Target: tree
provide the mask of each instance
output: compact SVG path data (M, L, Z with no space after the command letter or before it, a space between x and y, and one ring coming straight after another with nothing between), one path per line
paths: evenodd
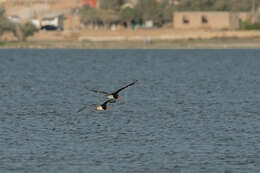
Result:
M145 21L152 20L155 26L161 26L166 23L172 21L173 7L174 6L170 5L168 0L161 0L163 1L159 2L156 0L139 0L136 5L136 6L132 8L128 7L120 10L120 22L129 25L131 21L135 21L137 23L141 24L145 22Z
M216 0L212 8L212 9L216 11L230 11L231 9L231 3L230 2L232 1L222 0L218 0L217 2Z
M171 6L167 0L163 0L162 2L158 2L157 0L139 0L136 6L138 13L137 11L138 18L142 21L152 20L155 25L157 26L161 26L165 23L172 20L173 6Z
M128 27L132 21L137 21L138 19L138 12L136 8L133 8L127 7L125 8L121 10L120 9L119 18L121 23L126 23Z
M110 24L115 22L119 20L118 16L115 12L111 10L97 9L90 8L86 6L86 7L81 8L80 11L81 22L86 25L90 25L88 24L95 25L110 25Z
M1 5L0 7L0 17L4 16L5 12L5 10Z
M183 11L250 11L251 9L252 0L193 0L195 1L187 0L182 0L180 5L177 8L178 10ZM260 1L256 1L256 6L260 5Z
M22 40L25 41L26 41L26 40L29 36L33 36L37 31L38 33L38 30L34 24L30 22L28 22L20 26L20 28L22 35Z
M173 19L173 17L174 7L171 5L170 5L168 0L163 0L160 4L160 10L162 14L161 13L162 17L162 24L169 23L169 22L171 23Z
M15 24L11 22L8 18L6 18L4 14L5 14L5 10L4 8L0 6L0 35L4 34L6 32L12 32L16 37L16 28Z
M93 9L88 7L89 6L85 6L81 8L79 12L80 16L81 23L85 24L83 25L93 24L97 24L102 22L101 17L100 17L97 9Z
M183 0L178 8L179 10L184 11L188 10L189 11L206 11L210 10L211 7L215 4L216 0L199 0L193 1L187 0ZM217 0L220 1L222 0ZM223 0L225 1L227 0Z
M158 4L156 0L139 0L136 7L137 8L140 15L141 15L140 17L144 20L155 20L156 16L158 16L159 5Z
M101 9L110 10L119 11L121 6L124 4L124 0L100 0L100 7Z

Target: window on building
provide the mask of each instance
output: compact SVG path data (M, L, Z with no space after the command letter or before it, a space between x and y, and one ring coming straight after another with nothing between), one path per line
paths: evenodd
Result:
M204 24L207 24L208 23L208 19L207 16L203 15L201 18L201 22Z
M183 16L183 24L189 24L190 21L189 20L186 16Z

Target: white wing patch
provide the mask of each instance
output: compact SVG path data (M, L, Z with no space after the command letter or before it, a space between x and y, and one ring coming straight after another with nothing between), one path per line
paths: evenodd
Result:
M110 99L114 99L114 96L112 95L108 95L107 98Z
M103 111L104 110L102 106L100 106L100 105L96 107L96 110Z

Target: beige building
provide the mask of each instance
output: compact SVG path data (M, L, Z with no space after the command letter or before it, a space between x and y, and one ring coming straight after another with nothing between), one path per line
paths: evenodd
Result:
M244 21L251 20L252 14L251 12L241 12L240 11L239 16L240 21Z
M239 27L239 13L223 12L175 12L174 15L173 21L173 25L174 29L211 29L215 30L222 29L235 29Z

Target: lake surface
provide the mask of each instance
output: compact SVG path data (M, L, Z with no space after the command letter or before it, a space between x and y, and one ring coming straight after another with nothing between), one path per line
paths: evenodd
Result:
M118 172L123 173L133 172L162 173L166 172L183 173L260 173L260 50L66 50L52 49L48 50L10 49L0 50L0 172L38 172L43 173L50 172L61 173L72 172L83 173L87 172L102 173ZM91 104L101 104L107 99L101 94L94 93L88 90L93 89L108 91L113 91L136 79L139 80L136 84L121 92L121 97L115 104L109 104L110 110L102 112L95 111ZM89 106L84 111L76 113L84 105Z

